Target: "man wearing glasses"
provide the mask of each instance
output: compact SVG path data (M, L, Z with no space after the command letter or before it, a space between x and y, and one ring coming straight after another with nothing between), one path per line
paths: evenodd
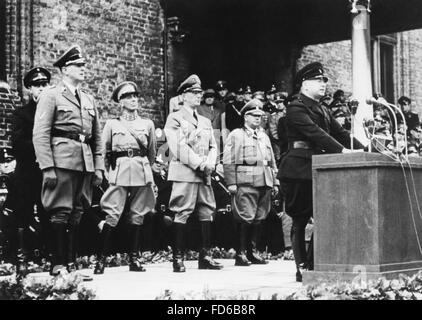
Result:
M29 102L21 108L15 110L12 117L12 122L11 139L13 151L16 160L15 179L15 197L19 201L15 201L13 209L17 217L17 238L18 242L17 263L17 275L24 275L27 271L28 256L30 245L26 238L29 231L29 227L34 223L35 215L34 208L35 204L37 208L37 216L41 219L43 236L46 234L44 214L40 196L41 192L42 174L35 157L34 145L32 141L35 112L40 95L49 83L51 78L50 72L42 67L35 67L26 74L23 81L26 88L29 92L30 96ZM48 242L43 238L43 246Z
M235 266L248 266L252 264L264 264L268 263L260 255L257 250L257 242L261 235L262 223L267 217L271 208L271 200L272 192L278 193L278 182L276 178L276 163L269 138L260 126L264 114L262 101L253 98L240 110L244 120L243 128L233 130L228 137L223 156L224 177L232 197L232 204L237 231L238 243L236 250Z
M93 97L79 87L85 78L85 60L82 55L80 47L75 45L65 52L53 65L61 70L62 80L59 84L44 91L40 98L35 116L33 139L37 160L43 173L42 202L49 215L53 237L53 247L51 275L58 275L62 270L74 271L77 247L78 227L83 212L90 207L92 198L93 186L99 186L102 181L104 166L104 162L102 154L101 131L97 108ZM84 280L93 279L88 277Z
M296 281L302 281L302 270L308 268L313 269L313 259L307 259L307 255L305 243L305 228L312 215L312 155L328 153L348 153L350 145L350 134L334 118L320 100L325 95L328 79L324 74L323 66L318 61L307 65L298 71L295 80L295 85L298 93L289 104L287 108L286 119L288 146L288 151L281 159L278 177L282 183L282 188L285 193L285 200L286 212L293 220L291 236L297 270L296 275ZM354 144L355 149L365 148L355 139ZM312 245L308 248L312 251Z

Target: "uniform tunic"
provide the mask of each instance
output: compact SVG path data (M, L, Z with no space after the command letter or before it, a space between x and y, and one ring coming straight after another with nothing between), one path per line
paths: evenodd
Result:
M139 225L143 223L144 216L154 208L155 204L155 199L152 186L153 182L153 176L151 168L151 163L155 162L156 147L155 130L154 123L148 119L137 118L132 121L127 121L123 119L113 119L106 122L103 132L102 138L104 145L104 152L114 151L118 152L125 151L132 149L140 149L139 145L128 129L128 127L145 143L144 147L148 148L148 156L122 157L117 158L115 169L112 168L106 159L106 167L108 171L108 178L110 185L102 197L100 204L103 211L107 214L106 221L112 227L116 226L123 212L126 201L128 198L130 211L127 216L130 224Z
M51 215L50 219L52 223L78 224L81 218L82 213L90 207L92 198L92 184L93 174L96 169L104 170L104 162L102 153L101 130L97 109L93 97L82 90L78 89L79 101L67 85L62 82L55 86L43 91L38 102L34 125L33 138L36 157L41 170L54 167L57 177L57 184L55 188L46 188L44 182L42 188L42 202L45 208ZM65 137L58 137L51 134L54 129L80 134L90 137L90 142L86 143Z
M235 217L240 220L249 223L259 222L266 218L271 208L271 196L272 188L279 183L275 176L277 168L270 140L262 128L258 129L255 135L252 129L244 127L245 128L233 130L228 137L223 156L224 176L227 185L237 185L237 192L232 198L232 205L234 209Z
M12 141L13 154L16 160L16 166L14 178L15 192L15 196L17 200L13 204L13 208L17 215L18 219L18 225L21 227L29 226L33 221L34 217L34 205L36 205L38 213L43 220L43 208L41 202L41 195L42 173L36 160L34 146L32 141L36 103L32 98L30 102L21 108L15 110L12 117L11 143Z
M286 213L292 216L304 216L309 218L312 214L312 155L316 154L333 153L340 153L344 147L350 147L350 133L346 130L335 120L326 107L304 95L300 94L288 105L287 110L285 124L286 122L289 149L285 155L281 160L278 174L278 178L282 181L287 183L286 188ZM301 141L307 143L308 147L299 147L295 148L293 145L295 141ZM365 148L354 138L354 148L359 149Z
M212 221L216 206L214 195L211 185L211 181L210 177L204 178L198 171L201 164L205 162L215 166L217 158L217 148L210 120L198 114L197 121L193 115L193 111L183 106L180 110L169 115L164 129L172 157L169 165L168 180L173 182L172 191L170 199L169 208L172 212L175 212L175 222L184 224L195 209L197 213L200 221Z

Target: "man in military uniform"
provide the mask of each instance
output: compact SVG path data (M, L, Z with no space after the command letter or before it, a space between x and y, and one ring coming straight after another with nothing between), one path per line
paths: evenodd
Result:
M217 108L221 110L222 113L225 112L226 108L226 104L225 100L228 93L228 91L227 82L224 80L218 80L215 86L216 96L216 104Z
M99 258L93 274L104 274L105 258L109 253L112 230L118 223L126 205L130 209L126 216L128 222L130 243L129 254L130 260L129 271L145 271L138 257L140 228L143 224L144 216L153 210L155 205L155 199L152 186L153 182L153 174L151 168L155 161L156 149L155 129L154 124L150 119L145 119L138 116L139 100L138 102L139 91L137 86L134 82L126 81L118 85L113 92L112 99L121 105L123 111L119 118L108 120L105 125L103 132L102 139L104 146L105 165L108 172L109 187L105 192L100 202L101 208L107 217L101 233L102 243L99 254Z
M17 200L13 205L13 209L17 217L18 237L17 273L23 275L26 271L27 255L27 251L29 244L25 239L25 233L29 232L28 228L35 220L34 206L36 206L37 214L42 224L43 245L47 245L46 233L47 235L45 216L40 197L41 193L42 175L35 156L34 146L32 141L33 135L34 119L37 105L40 95L49 83L52 76L49 71L40 67L35 67L28 72L24 78L24 86L29 90L30 96L29 102L21 108L15 110L12 117L12 122L11 139L13 154L16 160L15 178L15 199Z
M222 129L223 143L224 145L228 135L233 129L240 128L243 126L243 118L241 115L240 111L245 104L243 100L243 88L241 88L236 92L234 101L229 102L227 103L225 112L222 115Z
M218 147L217 154L220 155L224 141L222 135L222 109L218 108L215 101L215 97L216 93L213 89L207 89L204 93L203 99L204 103L198 106L197 110L198 114L207 118L211 121L213 129L215 139ZM225 97L230 99L230 93Z
M259 100L253 99L244 106L241 111L245 121L244 128L236 129L230 133L225 147L223 159L224 171L224 178L232 195L232 206L237 224L239 244L236 251L235 266L247 266L251 264L264 264L268 263L259 254L257 250L257 241L260 236L262 223L267 217L271 208L271 200L272 192L278 193L278 182L276 178L276 164L270 141L268 137L260 126L261 120L264 113L262 109L264 105Z
M284 102L287 96L287 93L280 92L276 92L274 96L274 107L270 109L271 113L269 114L268 125L268 133L273 149L275 158L278 166L280 160L281 154L281 141L278 134L278 125L281 118L285 116L285 107Z
M252 101L252 91L250 86L248 84L245 88L243 98L244 96L244 102L246 103L250 101L251 99Z
M215 102L215 98L216 92L212 89L206 89L203 96L204 102L204 103L197 107L198 114L207 118L211 121L213 129L216 130L221 131L221 118L222 110L216 107Z
M52 267L49 274L56 275L66 267L68 271L74 271L77 247L78 227L83 212L90 207L92 198L93 186L99 186L102 181L104 166L104 162L102 154L101 131L98 113L93 97L80 88L80 84L85 80L85 60L81 53L81 48L75 45L65 52L54 64L62 72L62 81L57 85L45 90L40 98L35 116L33 139L36 157L43 175L42 200L45 209L50 215L51 228L54 236L54 244Z
M420 122L418 114L414 112L411 108L411 101L410 97L402 96L398 99L398 103L404 115L407 127L407 134L410 134L410 130L411 130L420 124ZM403 123L402 117L401 114L397 114L398 121L399 123Z
M199 269L219 269L223 267L213 260L210 253L211 239L211 224L215 212L216 206L213 190L211 186L211 174L215 169L217 157L217 148L210 120L198 114L197 109L201 102L202 92L200 80L196 75L191 75L178 87L178 93L183 95L183 106L180 110L169 115L164 129L172 157L169 165L168 180L173 182L172 192L168 208L175 213L174 228L173 272L185 272L183 252L184 243L185 227L188 218L195 211L198 215L201 226L202 240L202 248L200 252L198 263Z
M350 135L333 117L327 109L319 101L325 95L328 78L324 74L323 66L318 61L307 65L298 71L295 81L296 89L300 90L287 107L286 120L287 133L289 148L287 153L281 160L278 177L283 184L283 189L285 193L285 199L286 213L293 218L292 233L292 245L297 268L296 281L302 281L302 269L307 267L312 268L312 260L306 266L305 228L312 215L312 155L316 154L350 152ZM354 143L355 149L363 149L362 145L355 138Z

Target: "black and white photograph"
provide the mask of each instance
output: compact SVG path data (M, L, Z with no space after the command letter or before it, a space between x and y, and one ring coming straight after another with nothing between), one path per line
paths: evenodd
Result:
M159 319L233 317L255 319L278 300L422 300L422 0L0 0L0 300L110 300L159 301Z

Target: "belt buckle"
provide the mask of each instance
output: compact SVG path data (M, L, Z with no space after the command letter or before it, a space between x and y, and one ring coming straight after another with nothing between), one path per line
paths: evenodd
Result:
M268 166L268 162L269 164L268 160L263 160L263 166Z
M133 156L133 149L128 149L127 152L129 158L132 158Z
M85 143L86 139L86 136L82 134L79 134L79 140L80 142Z

